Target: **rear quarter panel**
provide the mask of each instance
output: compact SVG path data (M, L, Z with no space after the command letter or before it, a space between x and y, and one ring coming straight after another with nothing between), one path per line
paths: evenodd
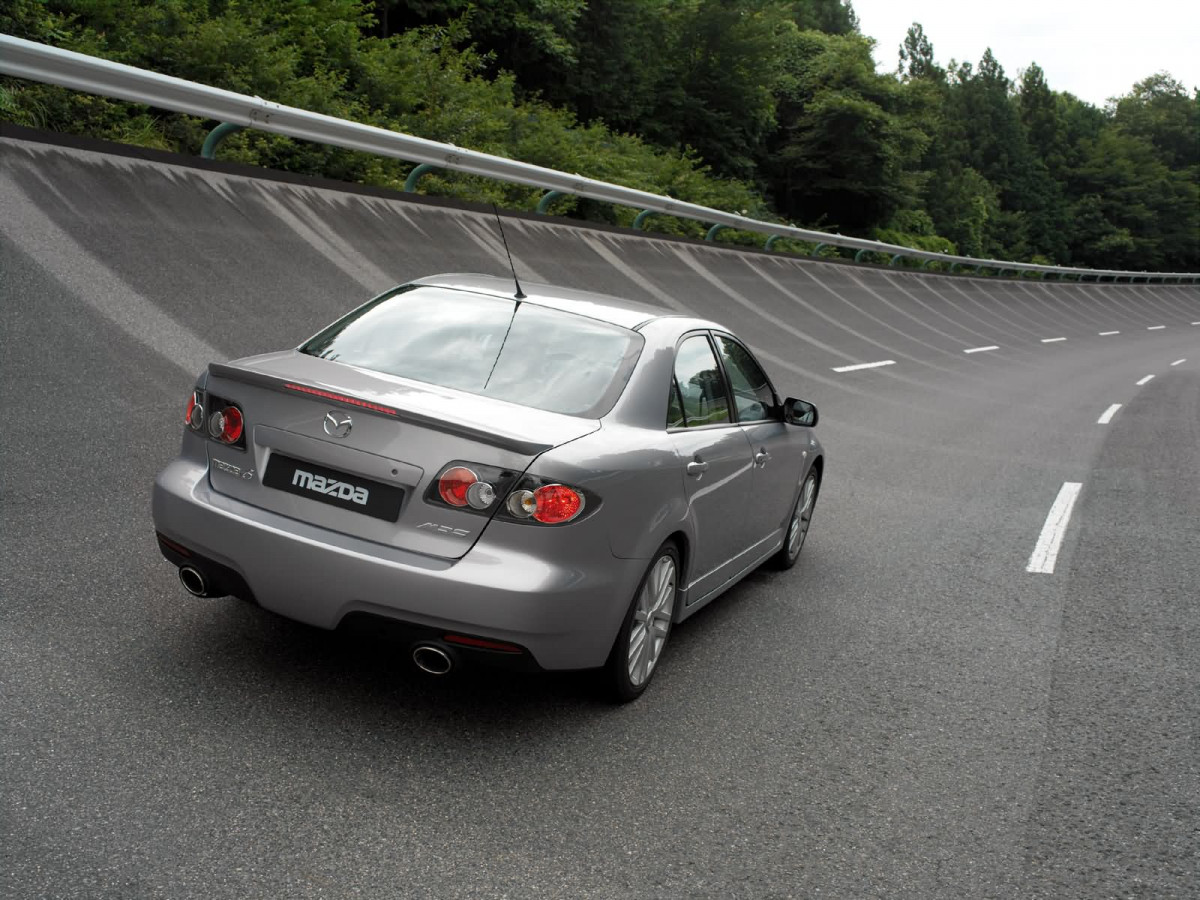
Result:
M682 529L690 538L682 466L678 456L665 440L665 429L660 435L650 430L605 423L599 431L547 452L529 470L541 476L588 489L599 497L601 506L594 515L602 517L612 555L622 558L648 559L671 533Z

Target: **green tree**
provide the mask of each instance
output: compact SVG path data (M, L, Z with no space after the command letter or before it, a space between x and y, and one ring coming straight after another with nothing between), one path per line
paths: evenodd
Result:
M1166 165L1177 170L1200 165L1200 91L1196 91L1189 97L1182 84L1163 71L1135 84L1130 94L1116 99L1112 106L1112 122L1120 131L1148 140L1156 149L1159 157Z
M907 80L928 79L940 82L944 81L946 73L935 61L933 45L926 35L921 24L914 22L909 28L899 50L898 75Z
M790 41L783 58L783 74L777 87L779 128L764 164L778 208L788 217L809 222L824 222L858 233L889 219L896 210L912 204L916 191L905 171L907 161L920 157L926 137L918 129L912 128L895 112L900 103L900 86L895 80L875 73L870 40L858 35L837 36L801 31Z

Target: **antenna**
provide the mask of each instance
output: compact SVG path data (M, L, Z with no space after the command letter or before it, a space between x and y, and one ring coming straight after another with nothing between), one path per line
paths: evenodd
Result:
M501 219L499 215L497 205L493 203L493 210L512 273L516 289L515 298L519 301L525 299L527 295L523 292L518 279L512 257L506 239Z

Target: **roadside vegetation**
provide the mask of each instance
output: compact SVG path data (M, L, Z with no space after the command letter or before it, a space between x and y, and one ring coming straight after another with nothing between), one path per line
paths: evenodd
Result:
M826 0L308 0L11 0L0 13L1 32L308 109L775 221L965 255L1110 268L1200 271L1200 96L1163 73L1152 74L1101 109L1051 88L1034 62L1011 78L989 50L979 62L937 63L930 37L915 23L899 51L896 72L878 73L848 1ZM215 123L30 82L0 77L0 117L21 124L195 154ZM399 189L413 165L247 130L222 143L220 158ZM529 209L536 205L539 191L436 170L421 181L421 191ZM637 211L564 196L552 211L628 226ZM700 235L702 224L655 216L653 230ZM721 240L763 240L726 231Z

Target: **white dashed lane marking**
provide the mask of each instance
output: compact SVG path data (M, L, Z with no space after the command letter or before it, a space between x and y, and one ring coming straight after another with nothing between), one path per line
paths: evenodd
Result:
M1067 339L1064 337L1054 337L1056 338L1041 339L1041 343L1048 343L1065 341Z
M839 367L832 367L834 372L842 373L891 365L895 364L895 360L884 360L875 362L855 364Z
M969 354L990 351L999 349L998 345L987 346L964 349L963 352Z
M1102 414L1097 423L1102 425L1110 423L1116 412L1120 409L1122 404L1113 404Z
M1171 366L1177 366L1187 361L1185 357L1184 359L1180 359L1175 361L1171 363Z
M1104 332L1100 332L1098 336L1107 336L1120 334L1120 331L1108 331Z
M1053 573L1059 550L1069 523L1073 507L1082 487L1081 483L1066 482L1063 485L1048 514L1034 550L1028 562L1026 571L1032 573Z
M1155 376L1153 374L1149 374L1135 383L1138 386L1142 386L1152 380Z
M1165 329L1166 326L1160 325L1158 326L1149 326L1148 325L1147 330L1160 330Z

